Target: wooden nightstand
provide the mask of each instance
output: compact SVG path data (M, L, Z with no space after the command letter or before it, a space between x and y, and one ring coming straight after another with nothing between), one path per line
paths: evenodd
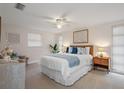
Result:
M101 67L107 69L108 73L109 71L109 66L110 58L108 57L94 57L93 60L94 65L94 69L97 67Z

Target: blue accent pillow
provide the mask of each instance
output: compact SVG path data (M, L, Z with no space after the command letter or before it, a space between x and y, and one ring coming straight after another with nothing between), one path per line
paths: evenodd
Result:
M68 53L69 49L69 47L66 48L66 53Z
M78 48L74 47L73 46L71 54L72 53L73 54L77 54L77 49Z

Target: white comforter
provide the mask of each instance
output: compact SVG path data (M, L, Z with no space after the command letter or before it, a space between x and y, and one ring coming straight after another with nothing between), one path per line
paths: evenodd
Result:
M79 58L80 62L81 63L77 66L70 68L66 59L49 56L46 56L42 57L41 61L41 65L47 67L51 69L53 69L57 71L60 71L63 76L64 74L64 77L68 77L71 73L77 69L79 69L81 67L92 64L92 60L91 62L92 58L92 56L90 55L84 55L74 54L62 53L60 54L66 55L70 55L77 56Z

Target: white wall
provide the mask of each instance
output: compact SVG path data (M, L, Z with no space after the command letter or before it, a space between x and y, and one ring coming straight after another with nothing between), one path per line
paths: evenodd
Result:
M109 23L102 24L90 27L88 27L89 33L89 43L87 44L91 44L94 45L94 55L96 55L97 49L99 47L105 47L105 50L108 56L111 56L111 52L112 40L112 30L113 26L120 25L118 24L122 24L124 23L123 19L122 21L120 21ZM56 35L56 38L60 36L58 35L62 35L64 39L63 41L64 41L63 43L68 45L69 43L69 45L73 44L73 31L70 31L66 32L62 32Z
M38 31L32 29L21 27L15 25L5 24L2 23L2 40L0 44L0 50L4 48L5 47L6 37L6 32L10 32L19 33L21 37L21 41L20 44L15 45L11 45L15 51L16 51L20 54L29 56L30 59L29 62L32 62L40 59L42 55L50 54L49 53L49 44L54 43L56 39L57 42L59 36L62 35L64 38L64 43L67 44L71 44L69 45L73 44L73 31L63 32L60 33L55 35L56 34L46 32ZM111 55L112 38L112 26L115 26L120 24L124 24L124 20L110 23L102 24L90 27L88 27L89 31L89 44L93 44L94 46L94 55L96 55L97 49L97 47L108 47L105 49L107 49L106 51L108 55ZM34 32L38 33L42 35L43 45L42 47L36 48L31 48L27 47L27 33L29 32Z
M49 44L54 43L54 34L52 33L45 32L33 30L34 29L30 29L22 27L21 27L14 25L6 24L2 24L2 40L0 44L0 50L4 48L6 44L6 33L10 32L15 33L21 34L20 35L20 43L18 44L10 44L11 47L19 54L28 56L30 60L29 59L29 63L30 63L40 60L41 56L46 55L50 53L49 50ZM27 34L30 32L41 34L42 38L42 47L34 47L30 48L32 47L29 48L27 45Z

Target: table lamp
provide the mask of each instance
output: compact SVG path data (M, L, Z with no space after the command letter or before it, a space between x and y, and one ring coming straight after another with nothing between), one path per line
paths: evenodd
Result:
M103 57L104 49L103 47L99 47L98 50L100 58L101 57Z

